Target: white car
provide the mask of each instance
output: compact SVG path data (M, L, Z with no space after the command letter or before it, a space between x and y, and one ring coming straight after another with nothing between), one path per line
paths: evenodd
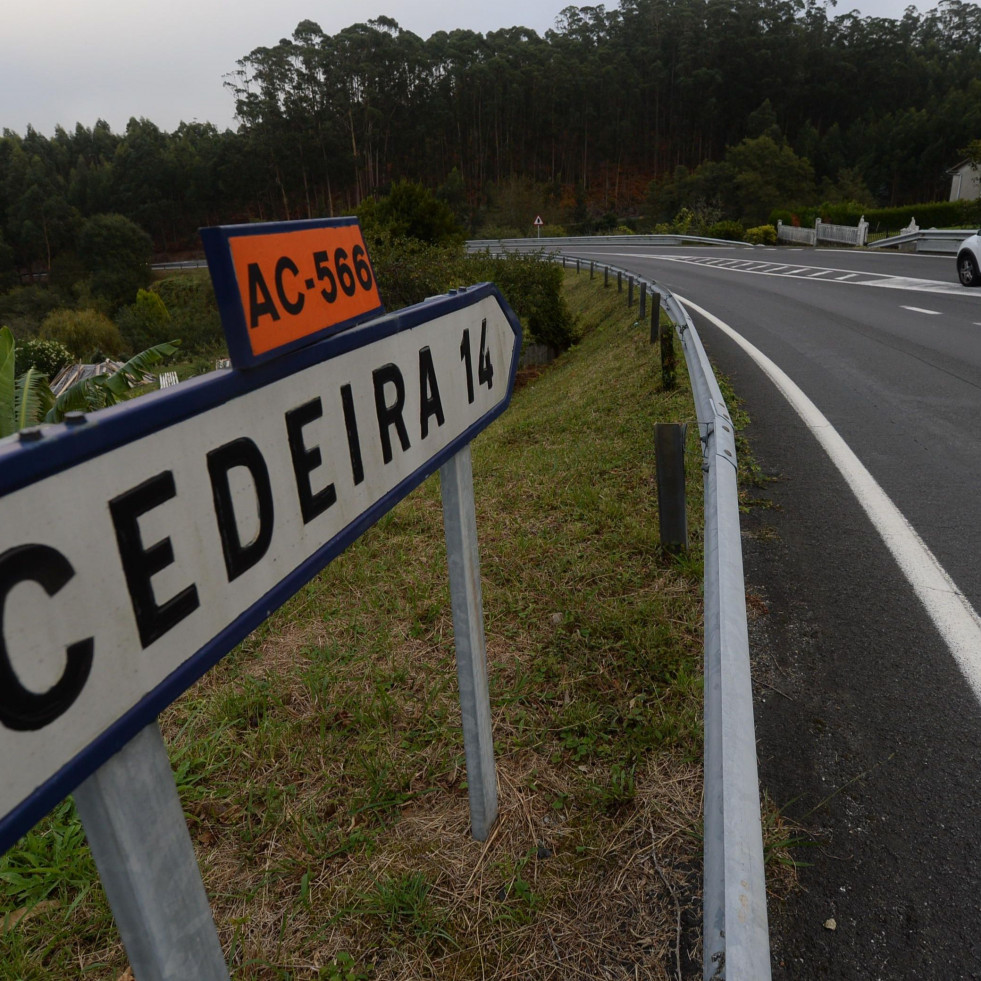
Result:
M981 230L963 241L958 248L956 263L958 276L961 284L966 287L981 287Z

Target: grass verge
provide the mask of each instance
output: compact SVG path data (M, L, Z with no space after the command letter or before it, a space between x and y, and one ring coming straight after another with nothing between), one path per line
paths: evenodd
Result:
M566 289L583 331L581 342L516 394L509 410L473 446L489 667L500 792L500 817L486 844L470 837L438 483L433 477L385 517L166 712L161 719L198 858L233 977L243 979L467 979L674 978L698 973L701 768L701 488L697 433L690 426L689 497L692 556L673 559L658 547L651 430L656 421L691 420L693 410L683 371L677 392L659 392L657 351L616 292L568 274ZM125 978L126 960L69 801L61 806L0 861L6 917L0 916L0 979Z

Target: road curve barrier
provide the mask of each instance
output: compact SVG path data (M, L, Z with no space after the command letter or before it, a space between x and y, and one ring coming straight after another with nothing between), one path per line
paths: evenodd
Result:
M752 688L740 529L734 425L707 355L687 311L667 288L623 269L597 261L607 280L616 272L646 286L648 294L658 293L683 348L691 384L702 446L705 521L704 536L704 824L703 883L703 980L713 981L771 981L771 970ZM577 260L554 252L547 258L563 263Z
M688 314L672 294L662 288L663 305L676 328L690 375L703 451L705 518L704 541L704 784L703 977L707 981L769 981L771 972L752 690L739 517L734 427L705 350Z

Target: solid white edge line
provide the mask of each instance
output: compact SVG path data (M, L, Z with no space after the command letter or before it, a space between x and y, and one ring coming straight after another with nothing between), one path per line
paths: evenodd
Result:
M693 302L675 294L676 298L726 334L751 357L787 400L818 441L849 486L894 558L948 647L977 700L981 703L981 619L919 535L819 409L789 376L761 351L726 323Z

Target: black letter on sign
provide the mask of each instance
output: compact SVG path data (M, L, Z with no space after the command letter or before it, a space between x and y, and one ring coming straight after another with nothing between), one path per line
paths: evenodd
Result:
M43 694L33 692L23 686L14 671L3 635L2 625L5 600L14 586L21 582L31 581L40 584L49 596L53 596L74 576L74 569L62 554L48 545L30 544L9 549L0 556L0 723L14 731L31 731L43 728L64 713L78 697L88 678L93 660L94 640L90 638L71 644L66 651L66 664L63 674L53 687Z
M410 445L408 434L402 416L406 391L401 373L396 365L390 363L373 371L374 392L377 418L382 446L384 463L389 463L393 458L393 454L389 429L394 424L398 433L402 450L407 450ZM386 402L384 388L387 383L395 385L396 395L395 402L389 406Z
M297 315L302 311L305 301L304 293L298 293L296 299L292 301L286 296L283 280L284 271L289 270L295 278L299 274L298 266L288 257L281 257L276 263L275 279L277 294L284 308L292 315Z
M310 482L310 473L321 465L322 457L319 447L308 448L304 445L302 430L305 425L322 416L322 405L319 396L286 413L285 418L301 513L305 525L325 511L337 501L337 495L333 482L327 485L315 494L312 490Z
M250 438L241 437L207 453L207 465L212 487L214 506L229 583L261 560L267 550L272 538L274 518L273 496L267 467L259 449ZM236 467L244 467L249 470L255 489L259 523L257 534L253 541L245 545L240 541L234 505L228 479L229 471Z
M171 539L166 538L144 549L138 522L139 517L177 495L172 471L164 471L110 501L109 506L113 521L121 560L142 645L144 650L200 606L194 583L161 605L156 604L150 578L175 561Z
M435 414L438 426L442 426L444 422L444 417L431 350L427 345L421 349L419 353L420 424L421 438L426 438L429 430L429 417Z
M352 469L353 484L357 485L364 481L364 471L352 389L351 384L345 384L340 388Z
M260 317L266 315L271 316L274 321L278 321L280 316L264 279L258 263L249 263L248 270L249 304L250 308L250 328L257 328ZM262 298L260 303L259 294Z

